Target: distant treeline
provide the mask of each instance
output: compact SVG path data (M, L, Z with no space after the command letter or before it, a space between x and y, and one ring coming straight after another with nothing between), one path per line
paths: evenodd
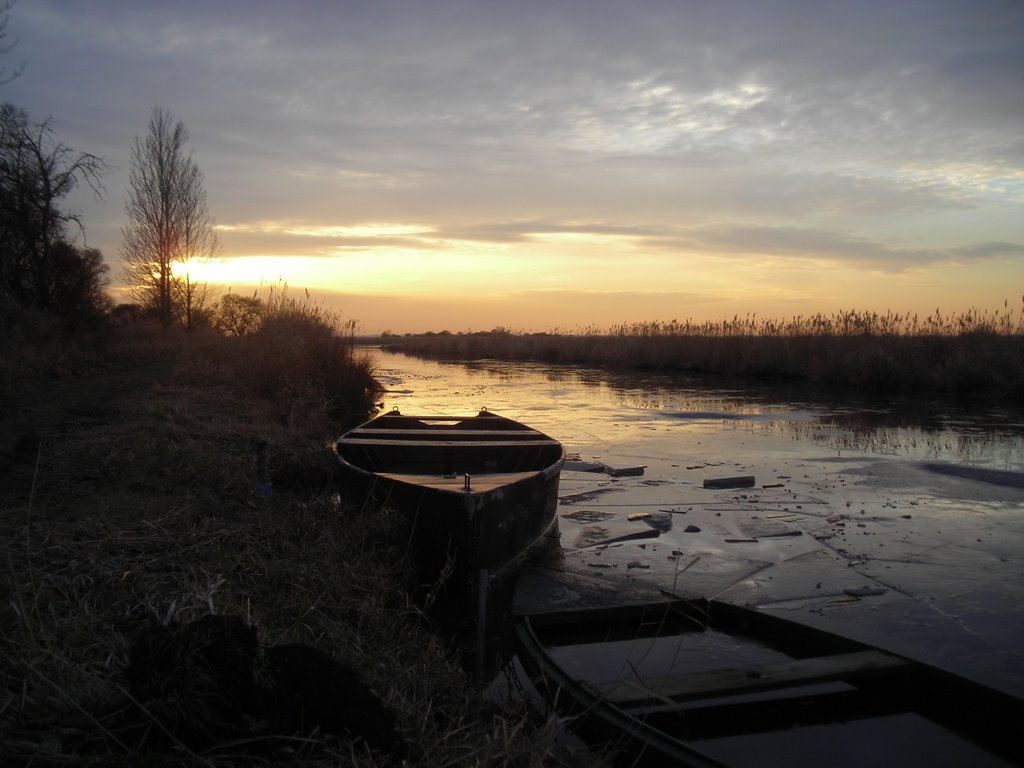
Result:
M386 334L382 341L386 349L437 359L459 360L496 359L654 370L731 378L753 383L780 383L801 385L838 394L867 395L931 393L1024 400L1024 316L1004 305L1004 312L971 311L948 317L939 312L922 319L915 315L849 311L784 320L758 319L754 315L715 322L674 321L624 324L604 330L592 328L571 332L524 333L498 328L491 331L453 334L445 332L400 336Z

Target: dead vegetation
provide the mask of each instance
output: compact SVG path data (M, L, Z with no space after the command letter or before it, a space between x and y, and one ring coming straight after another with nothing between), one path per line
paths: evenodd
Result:
M849 396L905 395L923 393L1019 401L1024 395L1024 311L1016 311L1006 302L1001 312L971 310L952 317L937 311L924 319L912 314L842 311L829 315L799 316L785 320L766 319L750 315L717 322L674 321L622 324L608 329L590 328L567 332L519 333L500 328L486 333L434 333L383 338L387 349L433 358L468 360L484 358L650 370L734 379L744 382L792 384L828 395Z
M256 397L248 382L234 380L227 339L155 335L140 327L125 335L106 361L124 371L124 386L109 391L109 378L80 375L51 390L48 418L9 458L0 489L0 591L0 763L7 765L400 765L562 765L583 763L556 745L556 723L539 721L521 695L500 706L482 703L479 693L434 625L406 596L402 586L402 522L393 514L346 508L334 491L329 447L343 411L320 387L302 387L293 379L270 395ZM395 729L410 749L403 755L368 745L366 740L316 727L279 732L250 706L227 713L222 688L208 695L212 664L192 663L189 658L208 658L209 640L181 656L166 677L136 684L127 671L143 625L177 632L210 615L237 617L256 634L254 675L259 682L273 648L295 643L318 649L358 673L394 717ZM266 498L255 493L255 444L266 443L274 493Z

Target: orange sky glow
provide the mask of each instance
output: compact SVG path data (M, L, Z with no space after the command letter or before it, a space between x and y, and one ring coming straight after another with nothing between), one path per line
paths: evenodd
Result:
M355 247L325 248L314 255L229 255L235 227L219 228L226 254L219 259L190 265L192 276L236 293L253 293L283 282L297 290L309 289L315 300L359 321L361 333L488 330L499 326L522 331L571 331L653 320L716 321L738 315L756 314L759 318L784 318L849 309L918 314L923 318L939 308L947 316L971 309L1002 310L1005 301L1017 307L1016 287L1024 287L1018 265L953 263L895 272L884 267L836 264L828 255L793 258L761 254L754 249L743 255L681 251L668 254L631 237L580 233L539 235L515 244L472 243L434 240L428 227L369 224L318 231L313 236L327 238L356 233L368 243ZM375 246L371 240L399 235L416 238L415 244Z
M189 265L194 276L242 294L282 282L356 321L362 333L484 330L569 331L656 320L718 321L738 315L780 319L846 310L955 315L975 309L1020 312L1024 284L1024 85L1024 15L1018 2L895 2L751 4L575 1L563 3L436 2L346 3L313 0L294 6L251 0L241 16L231 5L205 2L80 4L35 0L12 5L9 24L20 75L4 85L3 99L50 123L63 144L104 157L110 168L101 198L79 188L67 201L86 226L85 242L102 250L120 297L120 246L131 146L158 104L186 124L222 248L217 260Z

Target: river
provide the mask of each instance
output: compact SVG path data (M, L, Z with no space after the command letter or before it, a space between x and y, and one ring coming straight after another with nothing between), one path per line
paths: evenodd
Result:
M386 388L382 405L410 414L471 415L482 408L519 420L560 440L574 459L644 472L623 477L566 469L560 487L561 568L624 590L667 590L684 597L710 597L769 610L956 671L1024 697L1024 413L982 405L969 408L920 400L835 405L757 390L709 388L668 376L618 374L566 366L488 361L460 364L434 362L375 350L377 375ZM705 488L704 481L753 476L752 488Z

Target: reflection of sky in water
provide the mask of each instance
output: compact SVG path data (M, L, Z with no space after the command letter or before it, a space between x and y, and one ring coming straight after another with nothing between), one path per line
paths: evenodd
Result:
M834 404L766 389L702 388L685 379L516 363L444 364L378 353L379 374L388 389L382 398L386 409L397 407L406 413L472 415L480 406L522 421L562 441L568 453L615 467L645 467L642 476L617 478L567 469L560 478L560 567L586 579L601 577L620 591L641 583L678 593L758 606L997 683L1024 696L1024 666L1019 639L1024 629L1024 489L939 472L926 465L972 465L986 469L1024 471L1024 420L1020 414L985 407L961 408L924 400ZM754 488L706 490L706 479L754 475ZM672 523L656 536L614 541L652 526L637 511ZM853 599L845 590L871 588L873 597Z
M961 407L936 401L908 400L834 405L761 390L697 388L691 380L652 374L612 374L598 370L531 363L480 361L469 364L439 363L377 351L378 376L388 390L382 398L387 410L396 407L408 413L443 414L470 414L482 407L523 420L571 445L629 441L644 436L653 452L665 450L656 444L667 438L686 441L711 432L734 431L786 441L792 450L823 449L836 454L947 461L1011 470L1024 470L1024 413L989 407Z

